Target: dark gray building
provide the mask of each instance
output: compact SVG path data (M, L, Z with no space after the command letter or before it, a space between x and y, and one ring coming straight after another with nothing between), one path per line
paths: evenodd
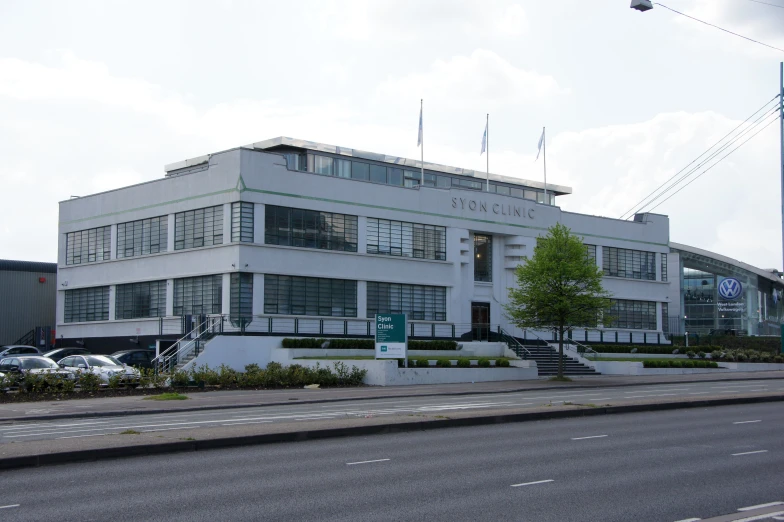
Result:
M35 336L35 328L43 328L43 345L50 344L54 338L57 286L57 263L0 260L0 345L16 343L34 345L41 348L41 333Z

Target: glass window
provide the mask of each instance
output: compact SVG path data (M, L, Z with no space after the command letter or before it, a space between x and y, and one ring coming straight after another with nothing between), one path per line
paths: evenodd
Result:
M655 253L642 251L624 249L612 247L603 247L603 267L604 275L608 276L648 280L656 280L655 267Z
M498 194L507 195L511 195L511 191L510 187L506 186L498 185L496 187L496 191Z
M122 258L153 254L167 251L168 225L168 215L124 223L117 224L117 247L116 258Z
M287 163L287 168L291 170L306 171L307 169L307 159L306 154L297 152L289 152L283 154L286 159Z
M372 318L378 313L406 313L409 320L446 321L446 288L433 286L413 285L377 282L367 282L367 317Z
M450 177L446 176L436 176L436 186L439 188L451 188L452 184L452 180Z
M252 307L253 295L253 274L247 273L235 273L230 274L230 320L235 323L239 321L247 323L251 321L253 313Z
M524 196L524 191L523 189L515 188L511 188L511 195L514 197L523 198Z
M314 163L314 172L318 174L333 176L333 158L329 157L316 155Z
M187 249L222 244L223 240L223 209L222 205L192 210L175 214L175 250Z
M492 282L492 237L488 235L474 234L474 281Z
M377 183L387 184L387 167L378 165L370 164L370 181Z
M353 252L357 251L358 217L340 214L266 205L265 210L265 243L270 244Z
M115 319L127 319L153 317L162 317L166 315L166 280L117 285L115 291Z
M388 182L390 185L401 186L403 185L403 169L390 167L388 170Z
M369 164L355 161L352 161L351 174L352 179L369 180L370 178L369 172L370 166Z
M662 329L663 333L668 334L670 333L669 325L668 304L663 302L661 305L661 321Z
M207 276L177 279L174 280L174 315L189 315L220 314L222 310L222 275Z
M587 256L594 262L594 265L596 262L596 245L592 245L584 244L586 251Z
M108 321L109 317L109 286L97 287L69 290L65 290L64 315L64 322Z
M434 187L436 186L436 175L427 173L425 173L424 176L424 184L425 186Z
M656 330L656 302L611 299L610 315L613 319L611 325L614 328L633 329Z
M446 260L446 228L444 227L372 218L367 219L367 253L439 260Z
M69 233L66 234L66 265L70 265L109 260L111 252L111 226L105 226Z
M357 285L356 281L336 279L301 277L265 274L264 293L264 314L273 314L344 317L357 317Z
M418 172L406 170L404 173L404 187L415 187L419 185L421 181L421 172Z
M661 257L661 281L666 282L668 281L667 266L667 254L662 252Z
M231 242L247 242L252 243L254 240L254 203L250 202L233 202L231 206L232 215L231 216Z
M537 192L533 190L524 190L524 198L527 199L536 201L537 199Z
M335 162L335 175L339 177L346 178L351 178L351 163L349 160L337 159Z

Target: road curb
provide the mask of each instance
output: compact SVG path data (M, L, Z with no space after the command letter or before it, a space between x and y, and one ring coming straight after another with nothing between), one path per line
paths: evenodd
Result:
M401 399L416 397L427 397L481 395L487 395L572 389L593 389L623 387L646 386L692 383L725 382L775 380L784 379L784 371L781 376L752 377L724 379L684 380L648 383L625 383L605 385L566 384L557 386L549 386L538 388L520 388L492 391L471 391L473 390L433 393L421 393L406 395L383 395L371 397L362 397L298 400L289 400L260 404L218 405L212 405L171 409L164 408L144 410L118 410L95 412L77 412L61 414L9 417L0 419L0 424L7 422L57 420L63 419L156 414L208 411L231 409L260 408L294 404L316 404L364 400Z
M733 405L775 402L784 402L784 395L709 399L684 402L671 402L599 407L588 407L565 410L486 415L479 415L454 419L437 419L425 421L394 423L338 428L332 428L216 438L201 440L168 442L73 451L27 456L0 458L0 470L9 470L69 463L92 462L101 460L149 455L177 453L286 442L299 442L334 438L411 432L458 427L465 427L605 415Z

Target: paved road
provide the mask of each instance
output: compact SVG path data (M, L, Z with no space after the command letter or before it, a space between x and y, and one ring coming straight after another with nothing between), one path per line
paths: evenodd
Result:
M4 521L117 520L181 520L190 522L224 520L316 520L321 521L430 520L643 521L673 521L720 516L742 508L784 501L784 408L779 404L759 404L558 420L271 445L2 472L0 516Z
M784 394L784 380L772 380L667 384L627 387L611 387L598 389L546 390L511 393L466 395L449 397L407 397L385 400L360 400L321 404L292 404L254 408L225 409L200 412L186 412L46 421L0 422L0 445L29 441L74 439L116 434L129 430L140 432L181 432L180 437L186 437L194 430L267 424L296 423L301 425L313 421L422 415L445 416L459 412L491 411L505 413L529 411L551 405L617 405L685 399Z

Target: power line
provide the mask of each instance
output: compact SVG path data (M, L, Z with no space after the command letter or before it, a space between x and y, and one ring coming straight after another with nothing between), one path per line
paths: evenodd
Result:
M691 16L671 8L667 6L657 2L654 3L673 12L681 15L704 24L718 29L728 33L742 38L747 40L764 46L779 51L784 52L784 49L778 48L739 34L702 20Z
M650 205L663 196L696 172L707 163L736 143L745 135L760 125L760 121L774 113L778 112L778 106L774 108L761 116L750 125L742 132L734 137L715 151L708 157L703 160L689 171L678 179L635 212L636 213L640 211L646 206Z
M628 210L621 215L618 219L623 219L627 214L632 215L637 207L644 203L649 204L645 201L652 197L661 189L671 181L714 148L740 128L757 114L762 111L773 101L777 99L780 95L776 95L758 109L737 126L698 156L691 162L660 185L641 200L636 203Z
M758 0L749 0L749 1L761 4L770 6L784 9L784 5L773 4L771 3L765 2Z
M752 139L772 124L778 120L778 118L774 117L765 125L759 130L745 140L739 145L719 160L679 189L647 212L651 212L681 191L694 181L698 179L740 148L746 143Z

